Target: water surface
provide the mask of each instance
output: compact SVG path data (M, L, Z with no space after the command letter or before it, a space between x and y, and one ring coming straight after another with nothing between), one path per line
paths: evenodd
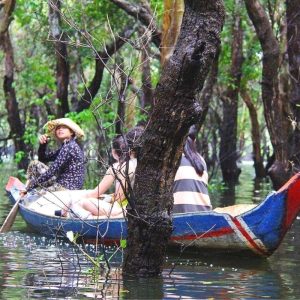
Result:
M150 279L127 279L122 277L121 263L123 258L121 249L112 248L106 249L107 259L110 259L110 270L105 262L100 248L88 244L84 250L88 254L97 258L101 265L100 269L95 269L87 257L78 247L67 242L44 237L30 232L19 215L10 233L0 235L0 299L110 299L250 299L300 299L300 291L298 270L300 266L300 254L298 250L300 245L300 220L296 220L279 249L269 259L257 259L240 256L212 255L208 253L197 254L193 251L186 251L181 255L173 251L168 253L162 278ZM230 196L228 191L221 194L215 193L213 203L217 205L228 203L258 203L270 190L269 182L254 183L252 167L245 167L241 176L240 185L235 189L234 198ZM11 206L3 190L0 194L0 222L1 225ZM1 185L3 188L8 177L13 171L2 167Z

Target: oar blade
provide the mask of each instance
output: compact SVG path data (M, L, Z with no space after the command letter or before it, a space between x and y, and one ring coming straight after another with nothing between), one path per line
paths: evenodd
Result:
M16 216L18 212L19 207L19 203L21 199L21 198L17 200L17 201L14 205L9 213L0 229L0 233L4 233L9 231L11 228L15 220Z

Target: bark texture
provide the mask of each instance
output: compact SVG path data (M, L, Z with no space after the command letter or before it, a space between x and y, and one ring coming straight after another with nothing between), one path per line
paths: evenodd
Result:
M239 157L237 149L237 126L238 104L239 93L242 70L243 58L243 32L241 26L241 18L239 12L239 6L236 6L236 13L234 19L234 24L232 32L233 38L232 42L231 65L230 73L231 83L222 98L223 106L223 118L220 133L221 138L220 143L220 152L219 156L221 169L224 182L228 184L236 184L238 181L239 175L241 171L236 164Z
M49 0L49 16L50 36L54 39L54 43L56 59L56 83L57 87L56 96L59 101L57 112L57 117L64 117L69 111L68 96L69 74L69 66L67 49L67 45L65 36L61 28L61 15L60 17L61 1L59 0Z
M251 99L249 94L245 91L240 92L245 103L249 111L250 118L251 124L251 134L253 150L253 158L256 177L257 178L262 178L266 176L265 168L264 167L263 162L263 158L261 154L261 140L260 129L258 120L257 111Z
M155 18L152 12L149 4L147 0L142 0L140 4L136 4L129 2L125 0L109 0L112 2L127 13L129 15L139 21L145 26L152 32L152 40L155 45L159 48L161 43L161 32L158 27L157 27Z
M293 117L292 123L294 131L293 132L291 142L292 149L291 150L292 159L294 163L294 170L292 171L299 172L300 170L300 1L296 0L286 0L287 32L287 45L289 65L289 69L290 79L291 85L289 98Z
M198 120L201 114L201 108L196 98L196 94L202 87L220 42L220 33L224 20L224 12L223 1L185 0L185 10L181 30L173 55L163 68L161 77L155 91L154 100L154 107L145 131L141 150L138 157L138 166L136 172L136 182L134 188L134 195L130 198L135 205L128 208L128 237L123 268L125 275L146 276L156 276L161 273L167 244L172 230L171 215L173 203L172 186L181 155L184 139L190 126Z
M279 188L289 177L288 168L288 130L289 132L288 116L286 110L286 105L280 97L278 76L280 59L280 53L279 44L274 34L268 17L262 6L258 0L245 0L245 2L248 14L254 26L263 51L262 91L262 98L264 106L264 113L268 130L273 147L275 156L275 160L268 172L275 188Z

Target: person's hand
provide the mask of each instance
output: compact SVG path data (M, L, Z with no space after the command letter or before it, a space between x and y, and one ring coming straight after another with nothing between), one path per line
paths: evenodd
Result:
M44 134L45 135L41 135L39 138L39 143L42 144L46 144L47 143L49 138L48 135Z
M22 198L27 194L27 190L21 190L19 193L20 197Z

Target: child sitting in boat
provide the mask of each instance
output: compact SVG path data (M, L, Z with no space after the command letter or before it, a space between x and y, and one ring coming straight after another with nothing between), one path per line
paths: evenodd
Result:
M85 218L89 216L82 209L88 212L94 216L104 217L123 217L126 209L127 201L125 193L131 188L133 187L135 175L135 171L137 164L136 151L144 128L138 126L130 130L125 137L123 135L119 135L114 138L112 144L112 155L116 162L110 167L108 169L105 175L97 187L83 195L79 201L73 201L71 208L72 211ZM108 191L114 184L116 189L109 200L108 196L103 199L102 195ZM66 215L64 211L62 215Z
M27 177L26 190L21 192L21 197L28 191L35 188L41 188L47 191L58 191L68 189L72 190L81 189L83 185L85 173L84 158L84 154L78 143L78 140L84 137L84 131L74 122L68 118L62 118L47 122L44 127L48 134L40 136L39 140L40 144L38 152L38 161L31 162L27 171ZM47 151L49 136L56 138L61 145L59 149L55 151ZM49 168L45 163L53 161Z
M202 156L196 151L196 139L197 129L193 124L189 131L181 159L180 165L176 173L173 188L173 196L174 200L173 213L178 213L195 212L211 210L212 207L207 187L208 181L207 166Z
M109 216L114 217L119 216L123 216L123 211L127 204L126 197L124 191L128 191L128 185L133 186L135 171L137 164L137 160L134 156L134 154L129 152L129 150L125 136L119 135L113 139L112 146L112 156L116 161L107 171L105 175L97 187L86 194L84 199L79 202L82 208L90 212L95 216ZM110 203L102 200L97 200L114 184L115 186L115 190Z

